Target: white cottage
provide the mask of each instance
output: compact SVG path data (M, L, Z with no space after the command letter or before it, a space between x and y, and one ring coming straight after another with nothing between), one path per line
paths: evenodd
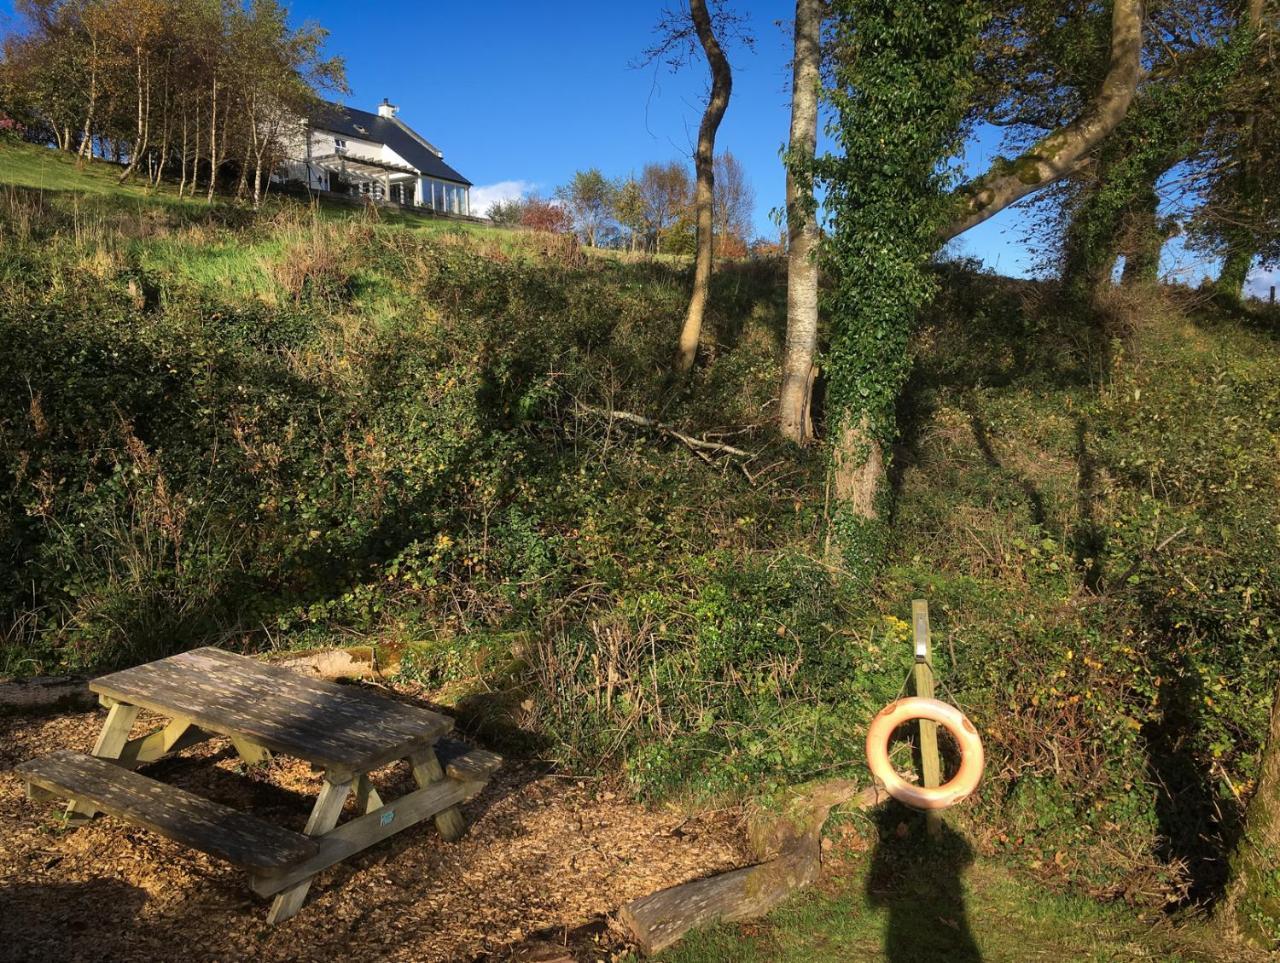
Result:
M304 123L300 134L288 147L291 157L285 165L286 176L303 181L312 189L341 191L410 206L425 207L439 212L470 215L469 189L472 183L443 161L443 153L397 117L397 108L384 99L376 114L325 101Z

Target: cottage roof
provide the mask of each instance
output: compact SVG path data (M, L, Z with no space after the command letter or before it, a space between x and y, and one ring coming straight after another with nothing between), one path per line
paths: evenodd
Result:
M423 175L468 186L472 183L443 161L439 152L423 138L396 117L386 117L333 102L322 101L310 120L314 127L340 135L386 145Z

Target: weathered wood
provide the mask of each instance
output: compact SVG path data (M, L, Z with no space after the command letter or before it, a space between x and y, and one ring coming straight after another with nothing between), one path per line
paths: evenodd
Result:
M646 955L657 953L679 941L689 930L759 916L771 910L796 890L813 882L820 872L821 830L832 807L851 801L860 808L869 808L886 797L874 787L861 790L849 780L831 780L797 788L777 806L758 811L749 822L749 835L757 855L778 854L755 865L672 887L630 902L619 909L618 918L632 940Z
M648 955L658 953L677 942L690 930L762 915L775 907L791 893L816 879L820 870L819 843L815 840L771 861L670 888L628 903L618 912L619 919L639 948Z
M342 686L302 676L285 668L268 665L213 648L202 648L103 677L91 683L91 689L109 698L139 706L167 715L180 714L207 731L244 737L272 751L310 761L326 769L344 769L351 772L368 771L420 751L452 728L452 720L437 713L399 703L354 686Z
M376 663L376 650L372 647L361 647L354 649L332 648L287 655L271 662L307 676L332 681L338 680L379 679L381 674Z
M433 750L429 749L408 758L410 763L416 784L423 789L447 780L445 773ZM459 808L455 806L444 810L436 814L434 819L437 830L442 838L451 842L461 838L466 828L465 821Z
M320 838L318 852L306 861L279 871L255 875L251 886L260 896L272 896L321 871L422 821L459 804L479 791L483 785L445 779L386 804L365 815L351 820L331 830Z
M482 749L474 749L461 742L451 739L440 739L435 744L434 749L437 759L449 777L457 780L483 783L488 781L502 764L502 757L495 753Z
M355 785L356 809L364 814L379 808L383 805L380 795L371 782L367 774L361 774L356 778Z
M304 831L308 837L322 836L332 830L340 817L346 799L352 787L352 781L332 781L326 780L314 805ZM312 874L308 874L292 885L283 889L275 897L267 917L267 923L273 925L294 916L302 907L311 883Z
M36 677L22 680L6 679L0 680L0 709L25 710L37 708L52 708L63 705L70 707L91 707L96 700L88 688L86 678L59 675L58 677Z
M121 765L131 769L153 762L207 740L211 735L192 725L191 720L179 717L173 720L165 726L139 738L128 740L116 761Z
M248 766L257 766L269 764L272 755L268 749L255 741L237 733L231 733L230 739L238 755Z
M316 852L316 843L301 835L274 826L259 819L131 771L112 762L61 749L51 755L20 764L14 769L30 783L57 795L68 795L87 806L142 826L174 840L252 870L276 869L310 857Z
M927 600L917 599L912 601L912 614L915 662L913 671L916 696L932 699L935 693L930 625ZM941 785L942 769L938 746L937 723L931 720L921 719L919 723L922 785L927 788L935 788ZM931 838L941 838L942 818L940 812L930 811L926 813L926 830Z
M128 743L130 730L140 710L137 706L114 702L109 707L107 717L95 743L92 756L103 759L118 759ZM83 801L73 799L68 805L64 815L67 820L73 822L82 822L94 816L97 810Z

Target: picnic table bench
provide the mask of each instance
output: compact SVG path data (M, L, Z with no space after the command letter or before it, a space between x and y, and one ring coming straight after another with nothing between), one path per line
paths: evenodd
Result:
M309 678L210 646L98 678L89 684L109 712L91 756L65 750L18 765L32 798L68 797L67 819L81 822L99 811L135 823L248 870L254 892L273 899L267 922L278 923L299 912L315 874L430 817L443 838L453 842L466 830L459 805L478 793L501 763L498 755L447 740L453 721L439 713L399 703L360 688ZM273 752L305 760L324 772L324 781L302 834L132 771L216 735L228 736L239 755L250 764L265 762ZM418 789L390 802L383 802L367 773L400 759L408 760ZM173 720L145 736L129 739L131 727L142 708ZM354 791L359 815L338 825L345 802Z

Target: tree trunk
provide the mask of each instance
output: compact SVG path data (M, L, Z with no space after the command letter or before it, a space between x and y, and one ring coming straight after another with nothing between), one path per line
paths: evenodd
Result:
M182 120L182 141L180 161L180 180L178 192L179 199L184 196L187 183L188 134L188 117L184 108Z
M1273 697L1268 736L1263 752L1257 786L1247 809L1245 829L1231 861L1229 883L1215 913L1215 920L1229 938L1246 942L1270 951L1280 949L1280 846L1280 686Z
M216 187L218 164L218 151L217 128L218 84L215 76L212 83L209 142L210 146L210 173L207 197L207 203L212 203Z
M1125 265L1122 275L1122 284L1126 286L1143 283L1153 283L1158 280L1160 255L1166 239L1158 224L1157 213L1159 198L1153 189L1143 195L1131 215Z
M832 470L832 492L834 504L844 507L857 519L870 521L879 518L879 497L885 478L885 466L883 452L880 444L871 431L870 418L864 412L856 424L847 423L841 427L835 440Z
M816 260L819 236L810 169L816 148L817 110L819 91L823 0L797 0L795 16L792 111L786 181L786 204L788 227L787 321L779 418L780 432L787 438L801 445L813 436L810 408L812 376L818 333L818 266Z
M1074 215L1067 231L1062 279L1062 289L1075 303L1083 305L1094 304L1098 296L1109 287L1121 246L1123 213L1105 197L1108 187L1108 168L1104 163L1097 180L1086 187L1086 195Z
M1141 61L1143 8L1141 0L1114 0L1109 68L1098 94L1075 120L1042 139L1012 163L1002 159L986 174L960 189L955 197L961 214L941 231L940 239L945 242L984 221L1021 199L1085 165L1088 153L1112 131L1125 116L1133 99L1141 73Z
M1214 286L1220 294L1238 302L1243 297L1243 290L1256 250L1255 242L1248 231L1240 227L1231 227L1227 234L1227 248L1219 275ZM1250 113L1244 119L1243 130L1240 142L1243 148L1234 175L1244 188L1254 177L1252 155L1258 151L1258 131L1256 114ZM1256 30L1262 30L1263 0L1250 0L1246 9L1248 24Z
M685 373L692 369L700 337L712 272L714 155L715 136L729 102L732 81L730 65L715 36L706 0L690 0L690 11L697 35L708 61L712 75L712 90L700 127L695 159L696 175L695 207L696 211L696 252L693 290L680 338L675 363L677 371Z
M1255 253L1251 245L1241 240L1232 239L1228 248L1218 277L1213 287L1222 295L1237 301L1243 297L1243 290Z
M136 57L136 76L137 94L136 117L136 132L129 164L118 178L118 183L122 184L131 177L136 170L141 157L147 146L144 100L143 60L141 47L136 47L135 51Z
M77 154L77 162L92 160L92 131L95 115L97 96L97 72L98 64L96 35L91 35L91 56L89 86L89 97L81 141Z

